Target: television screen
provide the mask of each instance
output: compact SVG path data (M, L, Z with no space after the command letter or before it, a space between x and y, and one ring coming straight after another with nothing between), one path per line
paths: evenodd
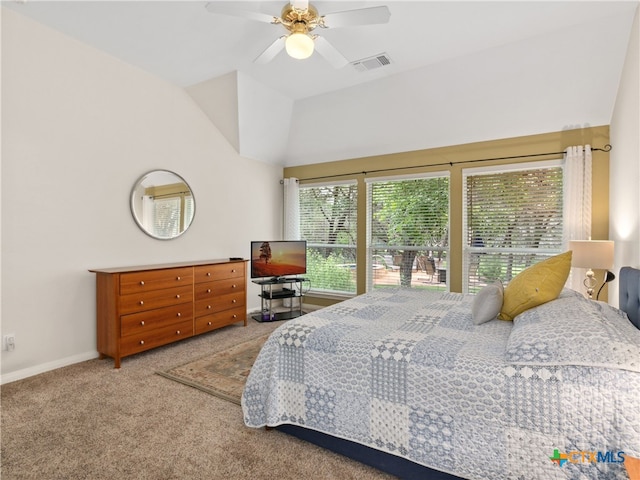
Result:
M251 278L272 277L284 277L290 275L306 274L306 241L253 241L251 244Z

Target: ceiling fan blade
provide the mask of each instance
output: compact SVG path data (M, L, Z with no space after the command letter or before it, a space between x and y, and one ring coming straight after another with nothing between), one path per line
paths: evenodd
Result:
M290 3L293 8L297 10L305 10L308 8L309 2L308 0L290 0Z
M265 64L269 62L275 58L280 51L284 48L286 36L282 36L277 39L258 56L254 61L254 63L259 64Z
M391 15L388 6L379 6L346 11L330 13L322 17L323 19L321 26L327 28L335 28L387 23Z
M349 62L334 46L323 37L317 36L315 39L315 50L331 64L334 68L338 69L346 66Z
M230 8L218 4L214 2L208 2L205 7L208 12L212 13L232 16L249 19L251 20L268 23L278 23L279 19L271 15L258 12L249 11L240 9Z

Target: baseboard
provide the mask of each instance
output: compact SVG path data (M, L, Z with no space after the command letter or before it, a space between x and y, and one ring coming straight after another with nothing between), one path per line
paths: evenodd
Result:
M87 352L58 360L1 375L0 376L0 385L2 385L27 378L33 376L60 368L84 361L91 360L99 357L99 354L95 351L91 352ZM323 307L320 306L303 304L303 309L306 311L314 311ZM256 310L248 314L257 313L261 310Z
M6 374L0 375L0 385L2 385L27 378L33 376L84 361L91 360L99 357L98 352L93 351L81 354L38 365Z

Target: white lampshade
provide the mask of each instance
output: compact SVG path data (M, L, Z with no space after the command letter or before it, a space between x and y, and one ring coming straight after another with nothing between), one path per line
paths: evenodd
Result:
M572 252L572 267L580 267L594 269L600 269L609 270L613 268L614 258L614 242L606 240L582 240L580 241L570 241L569 248Z
M314 48L314 42L312 38L305 33L294 32L287 37L285 43L285 47L288 55L296 59L305 59L312 55Z

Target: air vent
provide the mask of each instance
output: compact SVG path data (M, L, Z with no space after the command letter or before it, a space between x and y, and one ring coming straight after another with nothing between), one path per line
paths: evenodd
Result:
M379 68L390 64L391 62L389 57L386 53L382 53L375 56L351 62L355 69L361 72L367 71Z

